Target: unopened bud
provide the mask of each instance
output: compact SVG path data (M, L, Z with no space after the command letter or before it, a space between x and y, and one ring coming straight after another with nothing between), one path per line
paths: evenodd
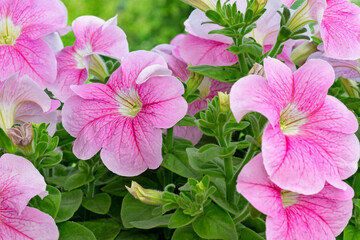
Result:
M34 152L33 141L34 134L32 124L30 123L26 123L21 126L15 126L11 128L7 131L7 134L11 140L14 145L22 152L26 155L30 155Z
M196 90L202 84L204 77L203 75L196 73L192 72L190 77L186 84L187 84L187 91L191 93L192 92Z
M222 112L226 113L230 111L229 95L225 92L226 93L220 92L218 92L220 106L219 107L221 112Z
M31 123L26 123L21 126L16 126L9 129L7 133L10 138L12 142L15 146L25 147L29 145L32 142L34 134L33 130L32 125Z
M316 43L307 41L295 48L293 52L291 53L290 58L292 62L298 65L301 64L306 61L311 54L317 51L317 47Z
M168 203L162 199L162 192L155 190L149 189L145 189L138 184L137 182L133 181L132 180L131 186L130 188L126 186L125 185L126 188L129 192L131 194L137 199L144 203L148 204L157 205L162 205L166 203Z
M211 0L181 0L184 2L196 8L197 8L202 11L205 12L208 10L216 10L216 7L213 1Z
M261 12L265 7L267 3L267 0L255 0L252 5L251 8L255 14Z
M252 68L249 72L249 75L258 75L264 77L265 77L264 67L261 65L257 63L255 63Z

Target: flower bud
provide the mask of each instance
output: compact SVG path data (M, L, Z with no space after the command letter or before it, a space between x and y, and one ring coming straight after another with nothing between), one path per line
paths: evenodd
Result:
M204 78L204 76L203 75L192 72L190 77L188 81L187 82L187 90L188 92L192 92L196 90L201 85Z
M20 151L26 155L30 155L34 153L34 146L33 141L34 135L33 128L31 123L26 123L21 126L15 126L9 129L7 133L12 142Z
M208 10L216 10L216 7L213 1L211 0L182 0L186 3L196 8L197 8L202 11L205 12Z
M304 43L295 48L295 50L291 53L290 58L291 59L293 63L298 64L298 65L306 61L311 54L317 51L317 45L313 42L308 42L308 41Z
M267 0L255 0L252 5L251 8L255 14L256 14L262 11L265 7L267 3Z
M221 92L218 92L219 100L219 104L220 102L219 107L221 112L226 113L230 111L229 95L225 92L226 93Z
M126 188L129 192L131 194L137 199L144 203L154 205L162 205L166 203L168 203L162 199L162 197L163 193L159 191L150 189L145 189L138 184L137 182L133 181L132 181L130 189L129 187L125 186Z
M261 65L257 63L255 63L252 68L249 72L249 75L258 75L264 77L265 77L264 67Z

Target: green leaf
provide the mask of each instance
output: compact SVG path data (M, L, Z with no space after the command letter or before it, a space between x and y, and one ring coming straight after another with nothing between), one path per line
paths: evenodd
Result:
M153 218L149 220L139 221L133 221L129 223L136 228L143 229L149 229L161 227L167 227L169 223L171 216L171 214L166 214L168 215L158 216Z
M16 148L12 143L10 139L7 134L6 134L2 128L0 128L0 148L5 150L6 152L10 153L14 153L16 150Z
M196 118L192 116L188 115L185 115L184 118L179 121L176 125L179 126L197 126L195 122Z
M206 65L200 65L198 66L194 66L188 67L188 70L214 79L223 82L228 82L233 83L235 82L242 77L242 75L239 68L238 67L226 66L222 66L218 67Z
M179 228L187 225L194 221L196 218L189 215L184 214L182 209L177 209L172 216L169 223L168 227L171 229Z
M203 239L199 237L195 232L192 227L193 226L187 226L185 227L184 227L176 229L171 239L172 240L200 240Z
M134 198L131 194L127 194L124 198L122 202L121 212L121 216L122 222L125 228L131 228L135 227L132 223L141 222L138 224L143 226L146 224L143 222L150 222L150 225L153 219L158 217L161 215L159 214L153 215L153 210L159 206L157 206L145 204ZM156 219L157 222L160 219Z
M216 23L222 24L223 22L223 20L219 13L213 10L207 10L209 11L205 11L207 12L205 13L207 17L211 20Z
M176 151L175 153L171 154L166 154L163 161L161 165L167 169L181 176L188 178L197 178L201 176L198 172L191 168L190 164L189 163L188 156L186 152Z
M78 172L74 174L67 178L67 179L64 186L65 190L71 190L76 189L96 179L89 173L82 171L78 171Z
M55 166L61 162L62 158L62 152L56 151L50 151L52 152L48 152L40 156L37 160L37 164L38 168L51 168Z
M95 236L97 240L114 240L119 233L120 233L121 227L119 223L117 221L109 219L98 219L100 220L96 220L84 222L79 222L79 223L87 228L92 231Z
M239 36L240 34L237 32L233 30L229 29L221 29L219 30L213 30L208 33L211 34L218 34L226 36L233 38L235 38Z
M344 231L344 235L343 240L356 240L360 239L360 230L358 229L356 229L356 227L352 225L348 225L345 229Z
M236 231L235 226L229 213L224 210L216 205L211 205L205 209L204 214L198 217L193 223L193 227L195 231L200 237L208 239L217 239L232 240L237 239L237 235Z
M238 46L232 46L228 48L229 51L237 55L247 53L257 58L261 57L263 54L264 49L260 44L253 42L249 42Z
M188 155L189 159L190 166L194 169L201 173L214 177L219 178L223 178L225 177L224 172L224 165L223 160L216 158L216 157L210 160L202 158L201 155L196 148L188 148L186 151Z
M236 225L237 235L238 233L238 239L240 240L244 239L259 240L264 240L264 238L254 231L248 228L240 223Z
M68 192L62 193L59 211L55 220L57 223L64 222L70 219L79 208L81 204L83 195L82 191L79 189Z
M107 214L110 208L111 204L111 197L106 193L98 193L100 194L96 194L93 198L89 197L87 198L83 198L82 205L82 206L88 210L98 214Z
M38 209L43 212L48 214L55 219L58 213L60 206L61 199L61 195L60 191L56 188L49 185L46 188L47 192L48 190L48 195L42 199L38 196L36 196L30 200L30 205L33 207Z
M58 224L58 227L60 235L59 240L96 240L96 238L92 231L91 231L87 228L77 223L73 222L64 222L66 223L62 223Z
M117 240L159 240L160 237L158 232L154 232L154 231L151 232L143 230L131 229L133 230L127 231L121 231L119 235L116 239Z

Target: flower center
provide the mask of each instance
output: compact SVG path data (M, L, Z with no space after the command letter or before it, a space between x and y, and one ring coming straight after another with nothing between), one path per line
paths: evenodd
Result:
M1 104L0 102L0 128L2 128L5 132L13 126L15 122L14 115L15 108L14 107L12 104L6 104L8 103Z
M11 19L5 18L4 18L0 20L0 45L13 45L17 39L20 35L21 31L20 27L15 26Z
M134 117L141 111L142 107L142 103L137 91L134 89L127 89L118 92L116 98L120 106L119 111L122 115L130 117Z
M299 111L295 105L291 104L290 104L281 112L280 117L280 123L279 121L281 131L285 134L288 135L294 135L298 134L301 126L306 123L306 114L303 113Z
M88 44L84 49L76 49L75 52L74 56L77 63L77 69L84 69L86 67L83 59L86 55L90 54L93 50L91 45Z
M287 207L292 205L296 203L297 202L297 198L299 195L299 194L294 192L283 190L281 192L281 196L283 207Z

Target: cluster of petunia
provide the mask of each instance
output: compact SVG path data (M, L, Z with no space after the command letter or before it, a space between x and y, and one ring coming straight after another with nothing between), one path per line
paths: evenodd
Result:
M204 77L199 85L200 99L188 104L183 96L185 90L182 83L195 78L186 67L201 65L230 66L238 62L238 56L226 50L234 42L230 37L208 33L221 27L214 24L202 24L209 21L203 11L215 7L216 1L199 1L205 9L195 9L185 23L186 35L177 35L170 44L162 44L149 51L130 52L125 33L118 27L116 17L106 21L93 16L78 17L72 24L72 28L67 27L67 11L61 0L1 0L0 5L0 126L7 133L14 124L50 122L49 133L55 133L57 121L61 121L65 129L76 138L72 151L79 159L88 160L100 151L101 160L110 171L122 176L136 176L148 169L157 169L162 161L162 129L171 128L187 114L192 115L207 108L207 100L213 98L220 92L230 92L230 107L238 122L250 111L259 112L269 120L262 137L262 151L243 168L238 178L237 190L256 208L268 216L266 234L268 239L333 239L342 232L352 215L353 189L342 181L357 172L360 151L358 138L354 134L358 128L357 118L339 100L326 94L337 76L359 80L360 36L360 8L346 0L306 0L293 15L288 26L294 31L313 21L318 23L315 35L323 40L323 44L304 62L295 62L302 67L296 70L294 62L296 49L308 46L306 41L288 40L277 58L264 58L263 76L249 75L238 80L234 85ZM46 214L26 206L34 195L46 196L46 183L38 171L26 159L6 153L0 159L0 236L5 239L58 239L58 233L54 220ZM281 1L265 0L267 12L257 21L257 27L248 34L267 51L275 45L280 27L280 15L275 14L281 7ZM189 139L196 145L203 133L196 127L174 126L175 136ZM76 39L74 46L64 47L59 35L67 34L72 29ZM110 74L102 55L120 61L120 67ZM241 12L246 10L246 0L231 0ZM98 79L98 83L87 83L90 74ZM55 100L50 98L45 89L51 90ZM295 1L283 1L284 5L291 6ZM59 118L60 101L64 104Z

